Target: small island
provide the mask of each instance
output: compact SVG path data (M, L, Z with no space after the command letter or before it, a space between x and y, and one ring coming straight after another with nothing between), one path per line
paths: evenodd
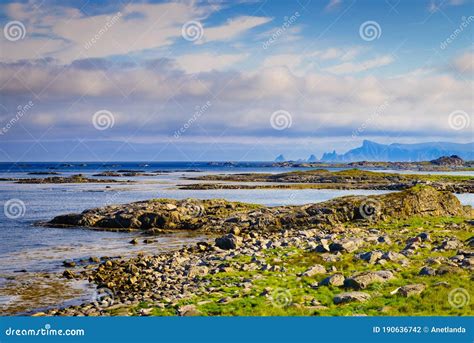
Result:
M323 169L308 170L274 174L264 173L222 174L205 175L189 178L190 180L211 181L224 181L228 183L205 183L181 185L180 189L266 189L270 188L281 189L346 189L401 190L407 189L416 185L429 185L439 190L446 190L456 193L474 193L474 176L465 176L422 174L407 174L380 172L375 172L357 169L352 169L337 171L331 171ZM242 184L242 182L256 183L258 184ZM231 182L240 182L235 184Z

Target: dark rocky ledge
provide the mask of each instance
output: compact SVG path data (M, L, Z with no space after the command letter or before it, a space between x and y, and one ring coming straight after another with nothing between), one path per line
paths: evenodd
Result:
M412 216L473 216L471 207L462 205L452 193L444 191L438 191L428 186L418 186L404 191L374 196L347 196L320 203L297 206L285 206L271 207L227 201L222 199L204 200L188 199L184 200L156 199L87 210L79 214L68 214L55 217L47 225L51 226L74 227L78 226L96 228L126 230L134 229L146 231L148 233L157 233L167 230L200 230L206 232L226 232L237 225L241 230L251 230L272 231L284 229L309 228L356 221L380 221L390 218L408 218Z
M134 181L125 180L127 181L108 179L102 179L88 178L81 174L76 174L78 175L74 175L67 177L57 177L59 176L40 178L4 178L0 181L13 181L17 183L24 184L53 184L76 183L129 183Z

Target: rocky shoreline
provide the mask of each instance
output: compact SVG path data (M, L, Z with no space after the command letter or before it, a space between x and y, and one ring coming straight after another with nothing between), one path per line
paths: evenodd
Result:
M294 161L270 162L264 164L263 167L294 168L339 168L346 169L357 168L383 170L395 170L414 171L435 172L458 171L474 171L474 161L465 161L457 156L452 156L443 156L437 159L429 161L407 162L393 162L371 161L345 162L324 162ZM209 162L208 164L212 166L227 167L254 167L253 163L225 161L227 162Z
M405 174L374 172L355 169L337 171L333 172L322 169L302 171L275 174L255 173L233 174L206 175L198 177L186 178L190 180L211 181L242 182L259 182L272 183L276 185L248 184L201 183L180 186L180 189L269 189L273 188L294 189L312 188L317 189L353 189L376 190L405 190L417 185L428 185L438 190L449 191L455 193L474 193L474 177L466 176Z
M380 220L391 218L403 219L418 215L424 216L449 215L470 216L468 206L463 207L457 198L449 192L441 192L427 186L418 186L402 192L371 196L347 196L320 203L297 206L280 206L272 207L228 201L221 199L204 200L190 199L181 200L163 199L155 199L122 205L114 205L87 210L79 214L68 214L55 217L45 225L60 227L87 227L108 229L139 230L152 234L170 230L196 230L222 233L234 226L251 230L275 230L288 229L296 226L310 228L319 225L331 225L355 221L363 219Z
M407 310L410 315L425 314L473 314L470 302L460 307L450 305L450 292L462 286L466 292L472 292L472 271L474 263L473 210L468 206L462 206L454 195L427 187L416 187L403 192L367 197L342 197L324 203L301 206L267 207L215 200L201 201L197 212L183 214L195 200L176 201L163 199L85 211L81 214L56 217L50 224L68 226L86 222L91 226L109 225L127 209L140 223L130 220L128 224L147 233L157 233L156 230L181 229L181 225L193 224L188 229L221 234L213 244L203 242L174 252L152 256L140 255L130 259L109 259L92 268L69 268L62 273L65 278L86 279L97 285L96 295L91 303L43 312L35 315L313 315L381 315L400 314ZM164 221L142 221L144 212L152 209ZM189 216L198 220L190 222Z
M1 178L0 181L12 181L16 183L23 184L58 184L81 183L131 183L134 181L126 180L102 179L89 178L81 174L77 174L66 177L55 176L40 178Z
M444 171L470 171L474 170L474 161L466 161L455 155L451 156L442 156L434 160L429 161L409 162L392 162L370 161L363 161L343 163L341 162L334 162L330 163L326 162L304 162L294 161L276 162L271 165L277 167L312 168L362 168L369 169L392 170L421 171L437 172Z

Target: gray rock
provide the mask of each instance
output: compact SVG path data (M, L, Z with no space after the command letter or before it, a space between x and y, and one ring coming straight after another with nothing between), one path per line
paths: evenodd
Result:
M474 247L474 236L471 237L466 240L466 244L470 247Z
M66 260L64 261L63 262L63 266L66 267L70 268L71 267L75 267L76 265L77 264L73 261L71 260Z
M359 257L363 260L368 262L372 264L377 262L380 258L382 258L383 253L379 251L370 251L372 252L368 252L360 254Z
M169 203L168 203L166 204L165 205L165 209L169 211L176 210L177 208L177 206L173 204Z
M318 252L325 253L323 252L328 252L330 251L329 246L321 244L320 244L316 246L315 251Z
M312 277L313 276L318 274L322 274L326 273L326 271L325 267L319 264L317 264L311 267L303 273L302 272L302 276Z
M339 252L337 251L346 252L352 252L358 249L358 245L356 240L344 240L346 241L334 242L329 245L329 247L331 252Z
M235 249L241 245L242 243L242 238L233 234L228 234L226 235L216 239L215 242L216 246L222 249L226 250Z
M328 277L323 280L322 280L320 284L323 285L330 286L330 285L338 287L343 285L344 283L345 278L344 277L342 274L335 274L333 275Z
M364 302L370 299L371 297L368 293L362 292L346 292L336 295L333 299L334 303L336 304L340 304L350 302Z
M204 266L191 266L188 271L187 275L192 278L196 276L204 276L208 274L209 272L209 271L208 267Z
M436 275L436 270L433 268L426 266L420 270L419 275L424 276L432 276Z
M398 291L398 293L405 297L409 297L414 295L418 295L422 293L425 289L426 288L424 284L411 284L401 287Z
M430 237L429 233L423 232L424 233L420 233L417 237L418 237L423 241L430 241Z
M68 279L73 279L77 276L76 275L75 273L71 271L66 269L63 273L63 276Z
M89 258L89 262L94 263L100 263L100 259L98 257L92 256Z
M382 258L386 260L395 262L399 262L407 260L406 257L402 254L397 252L389 251L385 253L384 253L382 257Z
M323 252L328 252L330 251L329 242L327 239L321 239L320 241L320 245L318 246L322 253Z
M187 305L180 307L178 310L178 314L181 316L197 316L201 315L201 314L194 305Z
M344 286L353 288L358 289L363 289L372 284L378 282L382 283L388 281L394 277L392 272L388 271L377 271L373 272L369 271L370 272L363 272L350 277L344 280Z
M232 227L230 231L230 233L236 236L239 236L241 232L239 228L237 227Z
M385 235L383 236L378 237L377 241L380 243L382 243L391 244L392 242L390 238L388 237L390 236Z
M450 239L442 242L439 248L443 250L455 250L462 247L462 243L460 241L452 239Z

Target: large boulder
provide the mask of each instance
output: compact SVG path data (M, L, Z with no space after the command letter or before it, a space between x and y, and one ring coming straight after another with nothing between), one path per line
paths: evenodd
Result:
M317 264L307 269L302 275L303 276L311 277L316 275L319 274L324 274L327 272L325 267L319 264Z
M363 289L374 283L382 283L388 281L394 277L392 272L388 271L369 271L365 272L359 273L348 278L344 282L344 286L357 289Z
M216 246L222 249L226 250L235 249L241 245L242 243L242 238L233 234L229 234L224 236L223 236L215 240Z
M321 281L320 285L330 286L334 286L338 287L343 285L344 283L345 278L344 277L342 274L335 274L328 277Z
M427 287L423 284L409 284L411 285L406 285L398 289L398 293L404 297L408 297L421 294L425 289Z
M344 292L346 293L341 293L334 296L333 300L335 304L339 304L351 302L364 302L370 299L371 297L368 293L362 292Z
M438 191L429 186L417 186L401 192L395 193L391 193L380 196L379 200L381 205L381 217L407 218L414 216L465 216L470 217L473 213L472 209L468 206L463 206L455 195L446 191Z

